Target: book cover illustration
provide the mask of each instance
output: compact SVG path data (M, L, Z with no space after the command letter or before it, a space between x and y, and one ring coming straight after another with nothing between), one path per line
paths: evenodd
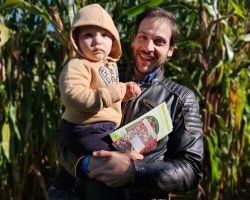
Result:
M118 129L114 132L110 134L114 146L118 151L123 152L134 152L143 153L157 144L157 140L158 141L172 131L172 122L169 113L167 109L166 103L163 103L158 106L143 115L137 119L122 127Z

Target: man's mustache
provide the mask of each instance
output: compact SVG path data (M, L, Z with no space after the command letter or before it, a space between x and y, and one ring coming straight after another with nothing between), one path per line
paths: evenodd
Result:
M153 57L154 56L155 56L153 52L152 51L148 51L142 50L143 51L139 51L142 53Z

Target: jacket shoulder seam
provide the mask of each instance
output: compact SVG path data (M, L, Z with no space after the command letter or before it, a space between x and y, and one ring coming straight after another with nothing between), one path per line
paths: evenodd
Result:
M195 99L195 96L192 90L188 89L188 88L168 79L167 80L166 78L161 81L159 81L169 92L175 94L179 100L184 120L185 129L189 132L192 133L198 133L202 134L202 128L201 117L199 111L199 106Z

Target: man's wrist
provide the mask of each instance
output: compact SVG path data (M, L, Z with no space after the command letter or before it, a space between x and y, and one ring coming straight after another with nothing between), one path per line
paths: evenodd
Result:
M81 164L82 164L81 167L82 165L82 170L85 175L88 175L89 171L88 168L89 162L92 157L92 155L88 155L84 156L84 157Z
M132 160L131 158L131 163L129 167L130 171L130 182L133 183L135 179L136 175L135 160Z

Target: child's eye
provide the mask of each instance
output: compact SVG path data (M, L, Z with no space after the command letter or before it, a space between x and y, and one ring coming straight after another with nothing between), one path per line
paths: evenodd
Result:
M112 35L110 33L104 32L100 34L102 35L102 37L108 38L106 37L111 38L112 38Z
M85 33L84 36L85 37L87 38L92 37L92 34L90 33Z
M88 39L93 37L93 33L92 35L89 31L89 33L84 33L80 34L79 38L82 39Z

